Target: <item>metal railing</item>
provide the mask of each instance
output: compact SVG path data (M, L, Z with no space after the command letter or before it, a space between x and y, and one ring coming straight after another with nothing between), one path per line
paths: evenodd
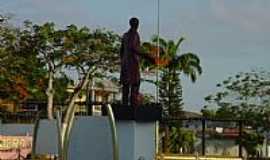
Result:
M208 139L212 137L212 138L217 137L217 139L219 135L220 138L228 136L229 137L228 139L236 140L242 138L242 133L244 129L244 124L247 120L237 119L212 119L201 117L199 118L181 118L167 119L163 119L160 123L163 128L163 130L166 126L170 126L172 124L176 124L180 125L182 129L188 129L190 125L191 126L191 130L195 133L196 137L196 139L201 141L201 145L195 150L198 151L201 156L211 155L212 154L206 153L207 143ZM226 126L230 126L228 127L234 126L235 134L234 132L231 138L230 135L223 134L223 132L218 134L216 130L215 131L215 127L217 127L220 126L224 128L226 128ZM243 157L243 151L242 153L243 148L241 144L238 144L238 155L232 155L234 156ZM166 153L165 148L160 148L160 152L158 153ZM164 147L164 142L167 140L163 139L161 143L162 143L161 147ZM194 151L190 152L187 153L185 151L184 154L193 154Z
M156 156L156 160L242 160L242 158L236 157L217 156L206 156L190 155L186 155L170 154L157 154Z

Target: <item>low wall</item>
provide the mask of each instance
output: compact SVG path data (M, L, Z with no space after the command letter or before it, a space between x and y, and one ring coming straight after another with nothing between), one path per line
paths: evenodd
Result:
M72 160L96 159L99 160L112 160L113 155L112 142L112 136L108 119L107 117L97 117L94 116L90 117L77 117L72 130L70 142L69 155L69 159ZM120 160L136 160L144 158L146 160L153 160L155 155L155 122L138 122L130 120L125 121L117 121L116 124L119 143L119 156Z
M242 158L236 157L217 156L203 156L189 155L185 155L169 154L159 154L156 156L156 160L242 160Z
M35 125L31 124L4 124L0 123L0 135L18 136L31 135L32 135L33 131L33 126Z

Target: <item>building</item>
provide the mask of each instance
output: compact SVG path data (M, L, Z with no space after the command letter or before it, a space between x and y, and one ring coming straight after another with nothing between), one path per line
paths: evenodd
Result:
M120 99L120 87L111 81L106 79L97 78L93 78L91 82L89 84L88 88L84 90L80 96L76 99L76 106L77 104L76 113L79 114L86 114L90 112L94 114L100 114L101 112L101 105L96 104L100 102L105 103L109 103L117 101L121 100ZM71 86L69 86L67 91L69 92L73 92L75 87ZM90 106L85 105L90 103Z
M0 111L15 112L17 110L15 102L7 100L0 99Z

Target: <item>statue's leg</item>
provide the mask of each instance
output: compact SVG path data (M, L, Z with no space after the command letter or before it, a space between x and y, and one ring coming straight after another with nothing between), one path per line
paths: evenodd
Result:
M122 101L123 105L128 105L129 95L130 89L130 85L128 84L123 84L122 91Z
M134 106L138 106L138 98L140 85L140 81L139 83L135 84L134 83L131 87L131 98L130 96L131 101L131 105Z

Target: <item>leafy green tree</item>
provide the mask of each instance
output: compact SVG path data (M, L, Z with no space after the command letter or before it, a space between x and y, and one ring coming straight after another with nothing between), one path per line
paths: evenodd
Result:
M270 117L270 105L269 101L270 97L270 73L263 71L250 71L252 72L240 73L223 81L221 84L217 84L219 91L204 98L208 104L202 109L203 116L213 118L232 119L241 119L245 121L245 125L250 129L243 129L249 131L242 139L241 142L246 149L250 153L248 154L253 154L252 147L250 150L250 146L255 147L260 144L260 138L255 137L262 137L264 133L268 133L270 128L269 122L270 122L269 115ZM257 139L259 140L254 140L255 145L250 145L250 138Z
M55 29L55 25L52 23L46 23L43 25L34 25L29 21L25 21L24 29L20 29L20 35L14 38L20 42L16 44L19 49L17 49L16 55L26 55L31 56L30 60L35 63L40 64L39 66L28 63L27 60L21 62L29 67L34 71L32 73L36 76L43 79L38 81L42 84L42 91L44 94L44 88L46 88L48 117L51 119L53 118L53 105L55 92L54 87L54 83L55 79L63 80L64 74L62 71L64 64L62 59L63 59L64 54L61 50L63 35L61 30ZM34 95L38 95L42 97L44 95L35 93ZM25 70L22 67L21 70ZM46 81L47 85L44 85ZM35 91L40 91L38 90L32 90Z
M143 94L143 104L150 104L155 102L155 98L152 94L148 93L149 94Z
M244 147L247 152L248 155L246 156L251 157L255 158L258 154L260 150L262 147L264 140L264 138L262 134L258 134L253 132L244 132L241 139L238 139L236 142L236 144L240 144Z
M176 117L183 108L182 90L182 86L179 78L182 72L186 76L190 77L192 82L196 81L198 75L202 74L202 70L199 58L195 54L190 52L186 53L180 54L180 47L185 38L181 37L179 40L175 42L172 40L166 40L162 38L159 39L160 45L160 55L158 60L156 54L157 49L156 45L158 38L154 37L151 43L144 43L143 45L145 52L148 52L153 55L154 60L155 58L156 65L150 64L152 63L143 62L144 68L150 67L149 68L154 70L157 66L161 73L161 79L158 84L159 90L159 96L160 102L163 107L163 115L167 118L171 118ZM165 127L165 152L169 152L170 148L169 149L169 144L173 144L174 139L169 139L169 132L172 132L172 127L176 127L180 130L181 125L174 125L169 127L170 128Z
M46 23L42 25L33 25L30 23L28 23L29 30L31 31L31 36L32 46L36 55L40 60L40 61L46 65L47 72L48 78L48 83L46 92L47 96L47 105L48 117L49 119L53 119L53 105L55 92L54 81L57 76L61 75L64 65L63 59L66 53L62 51L64 37L62 36L64 35L62 30L56 29L54 24L52 23Z
M64 61L65 65L68 69L75 69L76 72L80 80L77 84L75 88L74 93L69 97L68 106L66 109L66 112L64 116L64 120L62 125L63 149L66 150L66 149L70 135L70 131L73 124L74 118L75 107L74 103L77 98L82 90L86 89L88 85L91 78L96 77L101 77L106 76L107 73L115 71L118 69L119 61L119 57L118 53L120 41L119 36L113 32L99 29L91 31L87 27L79 28L73 25L67 27L64 31L64 37L63 50L65 53ZM65 152L63 156L67 156Z
M172 116L167 114L173 114L175 108L175 112L181 111L182 99L182 88L179 77L182 73L187 76L190 77L192 82L196 81L198 75L202 74L202 70L199 58L195 54L190 52L186 53L180 54L180 47L185 38L181 37L179 40L175 42L172 40L166 40L162 38L159 38L160 46L160 57L161 58L157 59L156 53L157 49L156 45L158 38L154 37L151 42L147 42L143 44L143 48L144 52L148 52L155 60L156 64L149 63L143 62L142 66L145 68L149 67L149 68L153 69L158 66L161 72L162 77L160 83L156 84L161 88L160 93L160 102L165 105L162 106L168 106L165 109L164 107L165 115ZM172 99L179 99L176 101Z
M44 62L38 53L37 46L37 41L35 41L34 27L30 21L26 21L23 27L19 28L14 27L7 22L0 26L0 35L1 39L0 50L1 59L0 72L1 72L0 77L1 84L0 85L1 99L7 99L12 100L16 102L22 102L28 100L42 101L46 100L46 90L48 82L47 69ZM63 74L56 76L55 81L56 85L55 86L57 91L55 94L57 103L63 102L67 95L65 88L70 80Z
M175 42L172 40L166 40L163 38L159 38L160 46L160 52L159 59L157 59L157 49L158 49L156 45L157 43L158 37L154 36L152 40L152 42L147 42L143 43L143 52L145 52L152 56L156 64L150 63L152 61L146 61L149 63L142 64L142 67L145 68L149 67L151 69L157 68L159 63L159 69L161 69L161 73L163 68L166 68L171 70L171 71L175 70L191 78L192 82L196 82L197 76L201 74L202 70L199 57L195 54L190 52L180 54L181 50L181 44L183 43L184 39L185 38L181 37Z
M182 128L177 127L173 127L171 128L170 137L169 135L170 139L169 148L170 152L175 153L181 153L188 154L193 153L194 149L195 142L196 140L196 136L194 132L190 130L180 129Z
M76 71L77 75L81 81L78 84L73 95L71 95L70 100L70 106L74 103L76 94L80 94L76 91L80 91L82 86L88 86L89 78L98 77L102 77L107 75L107 73L115 71L118 69L119 61L118 51L119 49L120 40L118 35L110 31L102 30L98 29L91 31L87 27L79 28L74 25L72 25L67 27L67 28L64 32L64 52L66 52L66 56L64 57L64 61L67 69ZM67 111L69 115L72 111L68 107Z
M1 81L0 85L1 99L7 99L12 100L17 102L21 102L34 97L38 95L42 95L42 83L45 79L45 75L46 71L43 67L44 65L40 62L36 56L32 51L32 48L29 42L30 37L29 34L29 30L25 29L15 28L7 23L4 25L0 25L0 61L0 81Z
M249 125L253 126L253 128L259 131L262 130L269 130L269 126L265 124L268 123L268 117L270 109L270 94L270 73L263 71L251 71L253 72L241 73L238 74L234 77L230 77L226 80L224 80L222 84L218 84L219 91L217 93L211 94L205 98L207 104L203 110L206 111L212 108L217 108L215 112L215 117L225 118L229 118L250 120Z
M180 74L176 72L170 72L169 69L164 69L161 76L161 80L159 84L159 88L160 102L162 104L163 108L163 116L168 118L172 118L177 116L177 115L183 108L182 88L179 77Z
M117 49L117 41L118 36L112 32L98 29L93 31L91 31L86 27L79 28L75 25L71 25L63 29L56 29L54 23L46 23L43 25L32 25L30 22L29 27L32 32L32 38L33 42L32 45L38 57L46 66L48 73L48 82L47 89L46 93L48 97L48 116L51 120L53 117L53 104L54 100L55 90L54 82L56 78L65 77L65 68L69 70L73 70L77 71L77 77L82 80L83 80L88 73L90 77L101 75L106 75L105 71L112 70L116 69L117 62L116 61L116 54L110 54L112 53L116 53Z
M70 80L66 74L66 69L77 71L77 76L82 81L89 71L90 77L99 76L104 76L109 71L116 71L119 63L118 53L119 43L119 36L110 31L102 30L99 29L91 31L86 27L79 28L75 25L71 25L64 29L57 29L53 23L46 23L42 25L33 25L31 22L27 21L23 28L15 28L5 24L0 26L0 38L1 42L0 47L1 64L0 68L1 74L0 80L3 87L1 87L1 95L13 97L13 99L22 99L22 95L30 99L44 99L46 91L48 104L48 114L51 119L52 117L52 107L54 101L63 101L67 96L65 92L66 87ZM18 82L18 88L16 86ZM12 86L10 88L6 86Z

